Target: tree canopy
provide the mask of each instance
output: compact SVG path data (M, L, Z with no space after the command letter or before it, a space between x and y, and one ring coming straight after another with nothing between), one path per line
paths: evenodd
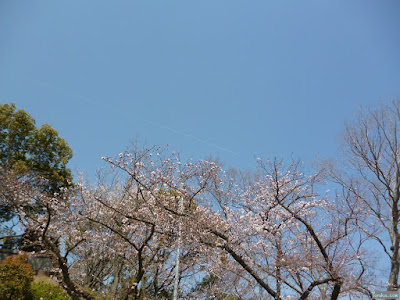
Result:
M48 188L48 192L56 192L63 186L67 186L72 179L71 171L66 166L72 155L72 151L67 142L59 136L57 131L48 124L44 124L39 128L36 127L35 119L23 110L17 110L15 104L0 104L0 166L6 169L10 169L21 175L31 172L47 179L49 183Z
M15 215L16 204L14 192L7 190L7 182L10 180L23 181L40 179L40 185L37 181L37 186L41 186L41 191L50 194L59 193L63 187L67 187L71 185L72 179L72 172L66 165L72 156L72 151L67 142L59 136L58 132L48 124L43 124L39 129L36 125L35 119L25 111L17 108L15 104L0 104L0 221L3 222L2 231L3 247L5 243L14 243L9 239L13 231L9 222Z

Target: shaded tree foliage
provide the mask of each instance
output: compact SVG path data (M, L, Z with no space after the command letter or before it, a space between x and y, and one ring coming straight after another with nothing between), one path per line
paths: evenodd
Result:
M47 179L49 183L48 192L58 192L61 187L68 185L72 178L71 171L66 166L72 155L72 151L67 142L59 136L57 131L46 123L39 128L36 128L35 121L28 113L23 110L17 110L14 103L0 105L0 165L6 169L12 169L20 174L25 174L30 171Z
M6 191L5 185L6 177L13 177L13 180L30 181L40 178L40 185L44 192L51 194L60 193L63 187L70 186L72 179L72 175L70 169L66 166L72 155L72 151L67 142L59 136L57 131L49 125L45 124L37 128L33 117L23 110L17 110L15 104L0 104L0 171L2 179L0 182L0 222L6 222L11 220L15 214L15 203L12 193ZM2 236L10 236L10 231L3 231Z

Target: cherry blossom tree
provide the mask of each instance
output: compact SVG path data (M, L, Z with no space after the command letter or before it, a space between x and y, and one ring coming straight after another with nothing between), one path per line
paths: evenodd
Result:
M136 150L131 153L122 153L117 160L106 158L108 162L127 176L126 182L143 201L140 210L126 210L127 204L121 204L120 208L101 202L106 206L118 212L125 212L125 218L139 221L154 227L154 232L177 238L177 220L183 221L184 238L183 245L196 250L198 258L208 253L208 263L201 264L201 259L193 262L199 264L199 270L231 278L235 284L230 287L244 297L259 296L261 290L275 299L283 299L289 297L304 299L337 299L339 295L369 293L366 287L367 281L362 240L357 238L357 231L352 222L354 212L342 209L340 199L332 200L325 196L319 196L317 187L321 180L321 174L307 176L301 172L301 163L294 163L286 167L280 160L269 163L259 162L259 175L247 177L240 188L235 186L214 163L205 161L182 164L179 156L149 149ZM185 197L185 211L178 211L178 197ZM224 179L229 186L228 190L223 189ZM147 211L141 216L140 211Z
M181 266L178 279L180 296L189 299L197 299L201 296L210 297L293 299L337 299L341 295L370 295L366 287L368 280L362 242L357 236L358 229L354 224L354 210L345 209L340 199L330 199L325 194L319 195L322 174L305 175L299 162L286 166L282 161L264 162L260 160L258 172L246 175L225 173L216 163L207 161L182 161L180 154L158 147L138 149L134 148L113 158L103 158L111 168L99 174L98 182L90 183L82 180L71 190L64 190L54 197L41 193L40 187L9 177L1 187L0 192L13 194L21 223L36 236L37 251L46 251L52 254L60 270L59 279L73 299L96 299L103 293L115 299L171 299L177 256ZM35 210L28 207L41 207Z
M119 299L137 299L145 297L160 298L169 294L172 286L179 223L189 226L189 222L182 217L186 215L195 216L203 212L198 205L202 201L202 194L218 169L213 163L203 162L182 164L178 155L170 154L166 157L160 149L153 148L124 153L119 156L117 160L105 159L121 173L117 180L106 182L108 179L99 182L92 186L88 184L76 184L74 190L67 190L53 197L41 192L40 186L12 180L7 186L7 192L15 194L18 203L16 207L22 225L31 233L35 240L34 245L28 245L36 251L47 251L52 254L60 269L60 280L73 299L93 299L97 296L88 290L108 293ZM188 243L184 236L180 259L182 267L179 273L182 293L190 275L197 272L198 262L202 259L194 242ZM178 210L178 203L181 198L185 200L184 211ZM26 210L27 207L39 207L39 210ZM20 196L16 193L20 191L24 191ZM151 150L160 151L152 154Z
M112 294L120 300L132 296L136 299L147 297L158 298L169 294L172 285L174 266L174 250L176 246L176 237L177 219L171 217L169 212L159 207L155 201L162 200L168 209L172 210L176 207L177 193L169 191L156 191L157 199L153 199L147 191L141 191L128 179L122 186L113 183L107 187L103 184L97 186L94 190L85 188L80 196L84 204L85 210L83 214L90 224L93 236L89 239L100 245L93 247L87 247L87 244L82 244L79 250L83 255L82 265L88 267L88 256L95 262L96 267L100 259L110 262L108 271L112 280L111 288L106 289L108 295ZM182 256L183 268L181 274L190 273L193 264L189 263L196 252L195 249L185 249ZM81 281L94 280L93 275L86 272L82 277ZM100 246L102 250L100 257L98 250Z
M287 167L280 161L269 163L260 162L260 174L243 182L241 188L235 188L229 178L224 179L220 169L213 162L205 162L181 164L179 155L164 155L162 151L155 153L153 148L121 154L117 160L106 158L109 163L125 173L129 181L135 184L134 190L145 200L146 205L151 204L149 210L162 221L155 231L176 237L177 219L184 220L184 245L196 245L200 257L204 252L212 262L203 266L203 270L221 276L221 270L237 275L233 289L245 291L244 296L258 295L261 289L275 299L290 297L302 299L337 299L339 295L363 293L369 295L366 285L366 273L362 244L363 240L356 238L357 231L352 222L354 212L343 209L339 199L332 200L325 196L318 196L317 187L321 180L320 174L306 176L301 171L300 163L294 163ZM171 202L170 191L179 197L184 197L186 205L183 212L179 212L177 198ZM223 180L227 180L229 187L228 191L223 190ZM153 219L150 224L156 226L157 221ZM140 221L151 222L142 217Z
M125 220L124 228L129 224L136 224L140 229L149 228L152 235L145 238L146 242L161 241L152 246L148 245L134 246L137 251L143 248L149 250L153 249L154 253L148 256L153 259L157 259L163 262L156 265L164 267L155 269L152 274L147 276L153 282L164 282L163 285L169 286L173 277L171 272L176 268L175 261L169 259L179 254L178 247L179 240L182 253L179 258L183 265L179 279L181 292L184 292L186 283L190 280L183 280L191 273L195 273L199 271L198 265L202 258L201 245L193 237L196 233L193 220L198 220L200 215L205 216L204 207L208 207L208 198L204 195L216 179L220 169L214 163L205 161L182 163L179 155L164 149L154 147L154 148L140 150L136 148L131 152L121 153L117 159L105 158L107 162L122 173L125 178L124 184L121 188L124 192L124 197L117 197L118 201L107 202L100 197L95 198L102 206L119 215ZM134 241L125 233L121 234L112 229L115 233L120 234L127 243ZM183 225L185 234L179 239L179 229ZM183 209L178 207L180 200L184 202ZM131 228L127 228L129 234L135 231ZM156 255L157 251L162 251L163 255ZM145 276L146 270L140 272ZM160 289L155 288L154 292ZM95 222L95 218L90 219Z
M351 211L343 211L338 198L336 203L325 196L319 196L317 186L321 180L320 173L309 176L302 173L300 163L296 162L286 167L282 161L265 162L259 161L260 173L252 178L248 176L240 188L233 192L230 184L230 202L226 201L226 197L221 197L219 215L224 222L222 227L208 229L217 239L209 243L210 247L220 248L220 262L216 261L214 265L217 274L222 269L237 275L239 279L236 287L240 286L248 294L250 290L259 298L261 289L273 299L338 299L339 295L371 295L366 288L366 273L363 255L362 240L356 238L357 232L351 221L353 216Z
M62 279L64 286L73 299L79 299L83 297L86 299L95 299L86 292L76 285L71 279L69 269L68 257L71 251L80 243L85 239L84 232L78 230L79 228L80 218L77 218L73 209L69 190L60 189L60 194L52 196L48 193L43 191L43 185L47 184L46 180L38 176L18 176L11 170L6 170L2 169L0 191L3 201L9 201L17 213L19 222L20 230L25 229L25 232L29 232L31 239L25 241L29 243L28 248L33 251L48 251L52 255L60 270L60 279ZM68 236L75 236L70 244L64 243Z

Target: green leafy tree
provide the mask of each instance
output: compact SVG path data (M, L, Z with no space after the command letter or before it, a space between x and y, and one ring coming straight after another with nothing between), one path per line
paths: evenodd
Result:
M57 131L46 123L39 128L36 128L35 121L28 113L23 110L17 110L14 103L0 105L0 165L6 169L11 169L20 174L25 174L29 171L37 175L42 176L48 180L48 192L58 192L61 187L68 185L72 178L71 171L66 166L72 155L72 151L67 142L59 136Z
M66 166L72 155L72 151L67 142L59 136L57 131L49 125L45 124L38 128L33 117L23 110L17 110L16 105L13 103L9 104L0 104L0 217L0 222L3 222L3 227L0 234L3 238L3 244L5 236L10 236L10 230L4 228L5 222L9 221L15 216L15 210L14 206L15 202L12 198L12 192L1 192L7 189L6 183L7 181L6 177L13 177L12 180L25 180L29 179L34 182L36 178L41 178L40 187L43 192L51 194L60 192L62 188L70 185L72 180L71 170Z
M0 265L0 299L8 300L8 299L12 300L16 299L27 300L32 298L31 284L33 280L34 273L31 267L27 262L26 257L19 255L17 256L10 256L3 261Z

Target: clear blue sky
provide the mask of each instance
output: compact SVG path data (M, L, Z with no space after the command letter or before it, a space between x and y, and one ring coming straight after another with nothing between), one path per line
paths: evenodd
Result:
M400 95L400 1L363 0L321 1L213 0L191 1L106 1L100 0L30 1L0 0L0 103L13 102L33 115L39 124L49 123L68 141L75 153L70 166L92 173L101 165L100 157L120 153L133 138L151 144L170 144L173 149L195 158L204 158L210 154L217 156L229 166L248 168L254 166L254 157L289 157L292 153L306 161L335 155L344 118L351 118L359 104L373 103Z

